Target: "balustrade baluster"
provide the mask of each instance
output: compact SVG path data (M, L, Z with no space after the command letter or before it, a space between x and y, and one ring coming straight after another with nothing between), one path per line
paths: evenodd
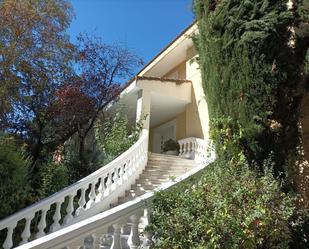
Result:
M197 158L197 144L196 140L192 140L191 144L192 142L191 154L191 158L194 159L195 159L196 156Z
M85 194L85 188L82 188L81 190L81 194L80 198L78 202L79 206L77 210L76 209L76 214L77 216L84 212L84 207L86 203Z
M93 206L95 201L96 196L95 189L95 182L93 182L92 181L91 186L90 192L88 196L89 197L89 201L87 203L87 208L89 208Z
M122 176L122 180L124 184L128 179L128 173L129 169L130 159L127 159L126 163L124 164L122 172L123 172Z
M7 228L7 233L6 238L3 244L3 248L5 249L9 249L13 247L13 233L16 226L18 224L16 223L12 224L10 224Z
M117 169L116 170L118 176L116 181L117 185L118 186L120 187L122 185L123 181L123 171L124 163L121 163L119 168Z
M38 231L36 235L36 238L39 238L45 236L45 234L44 229L45 229L47 224L46 223L46 216L47 212L50 207L49 206L44 208L41 211L41 217L39 223L37 227L38 227Z
M92 233L92 235L91 235L93 240L92 245L92 249L100 249L101 245L101 234L99 233Z
M128 170L127 168L128 174L128 179L130 179L130 178L133 174L133 164L134 156L131 156L129 163Z
M112 191L116 190L117 186L118 176L118 168L115 168L113 174L112 179L112 183L111 187Z
M112 174L110 171L107 176L106 188L105 191L104 195L105 197L109 195L111 193L112 179Z
M130 248L131 249L137 249L139 247L140 243L139 232L138 230L139 218L140 220L139 216L135 215L134 215L130 217L131 219L131 232L127 242Z
M51 227L51 232L55 232L56 231L60 228L60 224L59 222L61 218L61 208L62 200L61 202L60 200L56 202L56 209L53 217L53 221L54 221Z
M73 205L75 193L73 194L71 194L67 197L69 198L68 203L68 207L67 205L66 212L67 214L64 219L64 223L65 225L69 224L72 219L73 219L73 215L72 214L74 210L74 206Z
M179 152L178 156L181 156L182 154L183 148L182 150L183 144L183 143L179 141L178 140L179 148Z
M107 176L104 176L100 178L100 184L98 188L98 192L99 192L96 198L96 202L101 201L103 200L104 196L105 186L105 182L104 184L105 178Z
M185 141L184 146L184 151L183 155L187 156L188 151L187 147L188 149L188 145L187 141Z
M146 230L148 225L150 224L150 219L151 207L148 207L144 209L144 214L141 220L144 230L143 235L144 233L145 240L143 245L144 247L142 248L151 248L151 247L154 243L152 239L153 234L151 233L153 232L149 231Z
M30 238L31 234L30 228L31 222L34 216L28 216L30 217L26 217L25 220L26 220L24 229L21 235L22 240L20 244L22 245L23 244L27 243L29 238Z
M136 174L139 174L137 173L139 168L141 164L141 152L139 149L136 156L136 165L135 166Z
M111 249L122 249L121 240L121 227L123 227L119 224L114 224L113 227L114 229L113 242L111 246Z

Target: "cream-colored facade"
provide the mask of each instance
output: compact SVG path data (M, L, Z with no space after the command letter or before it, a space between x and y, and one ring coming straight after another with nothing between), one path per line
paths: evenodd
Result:
M194 23L181 34L162 51L135 76L126 86L120 96L119 102L126 106L128 118L131 122L136 121L146 116L143 122L144 128L149 130L149 151L161 153L163 142L169 139L178 140L189 137L195 137L204 139L208 138L209 123L208 116L208 109L202 85L199 67L196 61L196 53L191 35L197 32L197 27Z

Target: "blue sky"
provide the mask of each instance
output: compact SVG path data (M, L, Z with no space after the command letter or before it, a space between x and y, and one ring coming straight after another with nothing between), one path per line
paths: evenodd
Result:
M192 13L192 0L71 0L76 16L71 25L69 32L73 39L79 32L86 32L103 38L103 41L109 43L120 43L132 50L143 59L146 63L151 59L193 21L194 17Z

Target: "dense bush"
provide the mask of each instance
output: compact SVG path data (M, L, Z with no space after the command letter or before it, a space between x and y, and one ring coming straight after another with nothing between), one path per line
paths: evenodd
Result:
M42 181L41 188L41 197L45 197L49 196L65 187L69 184L69 179L70 177L68 169L66 165L62 163L59 163L51 162L43 166L40 173Z
M127 118L126 114L124 112L124 107L119 107L117 111L114 116L108 116L100 119L96 127L96 137L98 145L102 152L102 162L105 164L111 161L128 149L137 141L141 131L141 123L139 122L135 125L130 125Z
M65 164L69 171L70 179L70 183L73 183L90 174L102 166L101 161L101 153L98 147L92 130L85 139L84 142L85 143L84 148L83 157L83 161L80 160L79 153L79 139L77 135L73 136L65 143L63 151L63 164Z
M189 183L184 184L171 191L158 193L154 201L152 216L152 224L150 229L154 230L157 241L155 248L180 248L274 248L288 248L291 241L292 232L291 223L295 211L292 198L281 191L277 180L273 178L272 174L269 170L263 175L259 175L250 170L245 163L239 163L237 168L223 160L219 160L209 166L198 180L194 179ZM270 168L267 162L263 167Z
M15 142L13 138L9 137L0 137L0 201L1 199L0 208L0 219L1 219L15 212L24 206L31 198L29 183L28 172L28 162L26 158L23 150Z

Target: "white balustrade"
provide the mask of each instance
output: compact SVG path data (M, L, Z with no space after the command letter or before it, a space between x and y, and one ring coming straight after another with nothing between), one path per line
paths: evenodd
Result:
M148 130L143 130L139 139L133 146L114 160L93 173L74 184L58 192L53 195L38 202L0 221L0 233L6 235L4 241L0 241L0 248L9 249L13 247L13 242L19 244L25 244L32 239L44 237L48 234L97 214L109 208L113 201L117 200L119 196L123 195L135 181L146 166L148 158ZM77 248L77 245L73 243L70 248ZM15 241L19 238L23 241Z
M179 156L184 158L193 159L199 164L203 164L208 163L209 160L213 160L214 153L212 153L214 150L214 146L212 141L210 140L205 140L197 138L191 137L183 139L182 139L178 141L180 148L179 152Z
M215 154L211 143L193 139L184 143L184 147L191 149L195 152L196 159L207 162L203 164L199 163L188 172L172 181L170 181L162 185L153 192L150 192L125 203L74 224L66 227L61 230L30 242L15 249L39 249L44 248L49 249L72 248L84 248L86 239L92 236L92 245L87 245L86 248L101 248L101 238L105 238L104 243L110 240L109 246L104 245L105 248L121 249L124 241L127 249L128 245L130 249L141 248L149 248L153 243L151 233L142 230L149 224L150 211L153 199L156 191L164 191L169 189L180 182L198 173L210 163L215 160ZM130 236L124 235L120 232L125 230L123 224L130 224ZM139 158L135 158L136 162L139 161ZM110 173L107 180L111 178ZM211 146L206 149L206 145ZM101 179L101 184L105 181ZM189 149L183 149L184 152ZM130 170L125 170L125 173Z

